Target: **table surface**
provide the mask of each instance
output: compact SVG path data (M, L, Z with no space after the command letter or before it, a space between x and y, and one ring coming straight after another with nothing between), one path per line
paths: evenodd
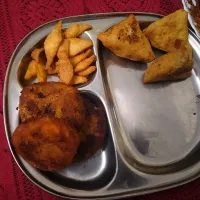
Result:
M49 1L41 0L0 0L0 87L0 98L3 99L3 86L7 65L12 53L16 46L25 35L38 26L46 22L59 18L69 16L92 13L114 12L123 11L138 11L158 13L166 15L182 7L181 0L47 0ZM6 140L3 122L3 106L1 100L0 105L0 200L55 200L62 199L47 193L36 186L22 173L12 157ZM128 199L143 200L191 200L200 199L200 179L180 187L161 192Z

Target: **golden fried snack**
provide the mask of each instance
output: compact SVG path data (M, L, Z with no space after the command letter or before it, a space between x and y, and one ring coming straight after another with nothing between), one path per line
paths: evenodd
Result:
M59 82L46 82L42 83L36 83L28 86L24 88L21 93L19 104L19 114L22 122L26 122L44 115L47 115L62 119L76 126L76 127L80 127L83 123L85 116L85 110L83 100L78 91L75 87L70 87L63 83Z
M160 49L167 52L171 52L182 48L188 41L188 14L185 10L181 9L169 15L164 17L161 19L156 21L151 24L143 31L146 36L150 41L151 45L156 48Z
M62 21L59 21L56 26L56 28L51 31L51 32L47 37L44 42L44 48L47 60L46 67L47 70L51 65L57 52L62 40Z
M80 62L85 59L89 57L91 54L92 56L92 49L90 49L86 50L86 51L75 56L70 58L70 61L74 68L79 62Z
M44 48L38 48L40 49L37 48L35 49L31 52L31 56L33 60L36 60L34 61L39 62L40 60L40 55L44 50Z
M62 82L68 85L71 81L74 75L73 65L72 67L70 60L68 59L64 60L60 60L56 63L56 67L58 70L58 74L61 82Z
M12 137L12 143L17 153L26 161L31 165L41 170L48 171L54 171L61 170L65 168L71 164L75 155L76 155L79 144L79 137L75 128L61 120L51 117L45 116L28 122L24 124L20 124L16 129Z
M172 80L181 79L181 78L185 79L186 76L186 79L188 75L187 73L185 77L185 73L189 72L191 71L193 67L193 63L191 59L190 61L190 56L187 51L178 51L174 52L171 52L157 58L147 69L144 75L144 83L148 83L161 81Z
M68 59L69 57L69 41L66 39L64 39L61 44L58 50L57 55L58 59L61 60Z
M83 32L92 28L93 27L89 24L70 24L72 25L68 27L65 32L65 37L68 38L75 38L82 34Z
M155 57L149 42L141 30L137 21L134 15L132 13L129 17L117 24L116 24L110 28L106 31L99 34L98 35L98 39L102 42L105 47L109 49L118 56L121 57L136 61L141 61L148 62L152 61Z
M57 55L58 59L59 59L57 63L56 62L56 67L58 70L58 74L61 82L62 82L68 85L72 79L74 74L73 66L72 65L69 59L69 44L68 40L64 39L60 47L59 48Z
M96 70L96 66L89 66L88 68L82 71L78 72L78 75L81 76L87 76L92 73Z
M45 68L44 63L43 65L40 61L38 64L37 62L37 78L38 82L46 82L47 78L47 71L46 73Z
M37 62L34 60L32 60L29 64L26 72L24 78L26 80L31 80L29 79L33 78L37 76Z
M84 60L83 60L79 63L78 64L74 69L74 73L77 73L86 69L96 60L96 57L93 53L93 55L88 58L87 58Z
M80 76L74 75L70 83L70 85L75 85L85 83L89 80L85 77L83 76Z
M70 38L68 39L70 43L69 50L69 57L71 57L75 56L85 50L93 46L92 40L80 38Z

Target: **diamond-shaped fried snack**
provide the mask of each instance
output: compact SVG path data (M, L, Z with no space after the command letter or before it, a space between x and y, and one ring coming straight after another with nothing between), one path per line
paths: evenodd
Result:
M65 84L69 84L72 79L74 74L73 69L73 67L69 59L69 41L66 39L64 39L59 48L57 55L58 59L59 59L56 65L58 72L59 77L61 82L64 82Z
M95 71L96 71L96 66L90 66L84 70L79 72L78 75L81 76L87 76L91 74Z
M89 24L72 24L71 26L66 29L65 33L65 37L68 38L75 38L82 34L83 32L92 28L93 27Z
M74 74L73 70L73 66L71 64L69 59L65 59L63 60L59 60L56 64L56 65L58 69L58 74L61 82L62 82L68 85L72 79Z
M157 58L147 69L144 75L144 83L148 83L162 81L173 80L177 80L184 79L191 75L191 71L193 67L193 62L190 58L190 54L186 51L182 51L171 52Z
M73 67L74 67L83 60L90 56L93 52L92 53L92 49L88 49L88 50L79 54L75 56L70 58L70 62L72 63Z
M72 57L91 47L93 46L92 40L80 38L70 38L68 39L70 43L69 48L69 57Z
M59 60L68 59L69 57L69 41L66 39L64 39L61 44L58 50L57 55L57 56Z
M32 78L37 76L37 62L34 60L32 60L29 64L26 72L24 78L26 80L30 80Z
M46 58L47 58L46 69L48 69L52 63L54 59L54 57L55 57L59 47L62 40L62 21L59 21L56 26L47 37L44 42L44 47Z
M99 34L98 35L98 39L102 42L105 47L109 49L118 56L132 60L137 61L141 61L148 62L152 61L155 57L149 42L141 30L137 21L134 15L132 13L129 17L117 24L116 24L110 28L106 31Z
M87 58L79 63L74 69L75 74L76 73L80 73L79 72L84 70L88 68L96 59L96 57L94 54L92 55L88 58Z
M82 76L74 75L70 83L70 85L74 85L86 83L88 80L86 77Z
M38 64L37 62L37 78L38 82L46 82L47 80L47 73L45 69L45 67L43 63L39 62Z
M188 41L188 14L185 10L181 9L169 15L164 17L161 19L156 21L151 24L143 31L146 36L149 40L152 46L159 49L167 52L171 52L182 48Z

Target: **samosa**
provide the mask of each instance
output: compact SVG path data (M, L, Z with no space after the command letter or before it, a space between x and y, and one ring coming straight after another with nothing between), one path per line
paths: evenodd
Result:
M190 53L189 55L188 51L181 50L179 51L171 52L161 56L158 58L152 63L150 65L147 69L144 75L144 78L143 82L145 83L149 83L162 81L173 80L178 80L185 79L191 76L191 71L193 67L193 62L190 58Z
M152 46L166 52L171 52L180 49L188 43L188 14L185 10L181 9L175 12L164 17L163 18L156 21L151 24L143 31L145 35L149 40Z
M98 39L102 42L105 47L109 49L118 56L121 57L126 58L130 60L137 61L141 61L148 62L152 61L155 57L154 52L153 52L149 42L141 30L138 22L133 14L131 14L124 20L119 23L114 25L106 31L99 34L98 35Z

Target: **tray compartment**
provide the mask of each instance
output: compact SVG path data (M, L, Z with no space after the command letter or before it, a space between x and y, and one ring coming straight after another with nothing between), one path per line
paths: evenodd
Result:
M198 80L199 80L198 63L200 62L197 50L195 47L195 42L194 38L190 37L190 42L193 47L195 65L192 78L183 81L175 82L165 82L153 84L143 84L142 80L145 69L149 66L146 63L130 61L126 59L120 58L107 49L99 42L99 54L103 80L105 84L105 89L109 97L109 101L114 110L113 115L113 119L118 125L118 134L116 131L116 139L119 145L119 149L130 165L148 173L155 173L154 168L158 168L157 173L167 172L171 172L175 169L171 165L179 162L184 159L193 152L198 145L200 136L198 119L200 110L198 101L200 86ZM153 49L157 57L163 54L163 52Z
M86 160L78 161L74 163L66 169L59 172L47 173L41 172L41 174L45 176L52 181L63 186L68 187L75 189L86 190L95 190L106 186L113 178L116 172L116 162L115 149L110 132L110 129L107 122L107 130L106 135L104 139L104 143L101 149L98 150L93 156ZM96 96L86 92L82 92L82 96L90 100L97 106L103 106L99 98Z

